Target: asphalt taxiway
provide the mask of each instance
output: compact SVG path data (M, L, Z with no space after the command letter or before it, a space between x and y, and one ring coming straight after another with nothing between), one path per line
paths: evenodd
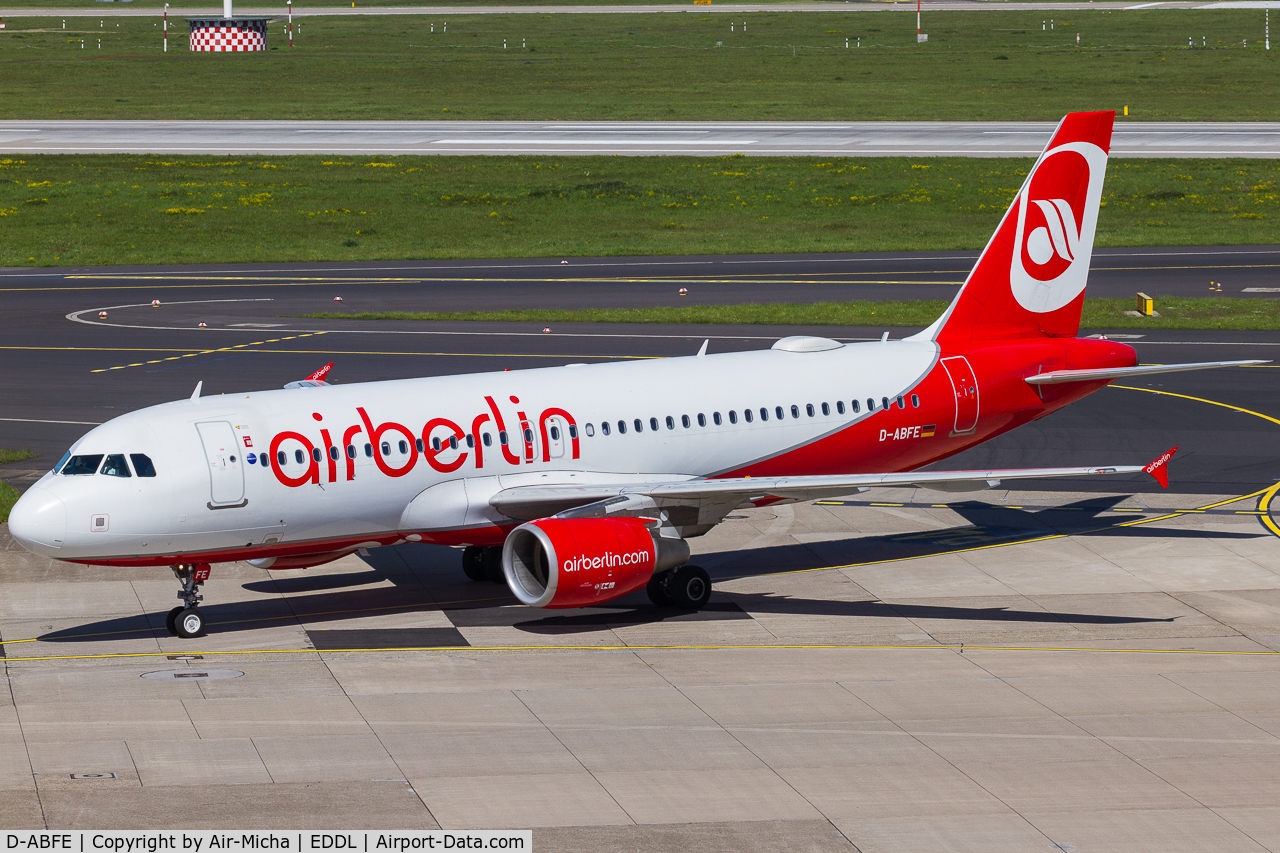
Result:
M1057 124L1051 122L768 122L316 121L122 121L102 120L24 121L0 120L0 153L18 154L115 153L185 154L336 154L435 155L600 154L720 156L738 153L754 156L896 156L1035 157L1042 151ZM1112 157L1280 157L1280 123L1271 122L1124 122L1113 132Z
M1087 485L1048 483L963 495L887 489L836 501L738 511L693 548L716 582L712 605L696 615L655 609L636 594L599 608L552 613L517 607L502 587L465 581L452 549L398 545L308 571L266 571L220 563L205 588L209 635L180 642L162 628L177 587L166 571L73 566L26 553L0 530L0 827L533 828L538 849L771 851L1280 850L1280 713L1280 527L1271 515L1280 480L1280 367L1153 376L1119 385L950 461L953 466L1139 463L1176 444L1170 491L1137 477ZM879 337L883 329L649 326L422 323L298 319L290 315L328 310L612 305L950 295L972 256L621 259L246 268L7 271L0 322L0 446L35 447L41 458L0 468L0 475L22 487L93 423L143 405L187 396L198 379L207 393L277 387L332 360L336 382L684 354L710 339L712 351L766 347L778 336L810 331L849 340ZM1267 286L1275 246L1183 255L1156 249L1097 254L1091 292L1164 281L1193 293L1199 278L1217 277L1234 290ZM1273 333L1119 331L1146 362L1273 357L1280 344Z

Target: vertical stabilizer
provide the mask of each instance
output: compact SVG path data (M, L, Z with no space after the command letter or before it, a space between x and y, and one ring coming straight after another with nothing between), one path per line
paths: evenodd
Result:
M1044 337L1073 337L1078 332L1115 112L1069 113L1058 126L956 298L941 318L917 337L936 340L944 349L961 348L970 341Z

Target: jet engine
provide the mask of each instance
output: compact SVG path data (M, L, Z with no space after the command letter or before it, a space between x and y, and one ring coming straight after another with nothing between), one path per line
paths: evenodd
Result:
M503 547L502 566L509 587L522 603L536 607L557 608L583 607L611 600L645 586L655 574L685 563L691 554L688 545L683 539L658 536L642 518L547 518L523 524L509 534Z

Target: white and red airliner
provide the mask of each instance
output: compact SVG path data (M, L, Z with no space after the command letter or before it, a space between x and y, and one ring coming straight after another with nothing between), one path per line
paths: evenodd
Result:
M1133 348L1115 341L1077 337L1115 113L1070 114L1061 122L951 306L932 326L903 340L848 344L818 337L784 337L769 350L667 359L331 386L318 375L276 390L186 399L126 414L88 432L13 508L8 525L14 539L38 554L84 564L171 567L182 586L167 625L179 637L197 636L205 627L199 590L215 562L243 560L266 570L316 566L360 550L410 541L465 547L463 566L472 579L504 580L518 600L533 607L575 607L605 602L645 586L654 603L698 609L712 592L707 572L689 563L688 538L703 534L737 508L845 495L873 487L911 485L949 491L985 488L1004 480L1149 472L1167 484L1166 455L1147 466L924 472L919 469L1050 413L1121 377L1259 362L1231 362L1138 366Z

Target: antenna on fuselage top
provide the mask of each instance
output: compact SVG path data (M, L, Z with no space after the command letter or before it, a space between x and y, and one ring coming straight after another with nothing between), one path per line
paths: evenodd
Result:
M709 343L709 339L706 339L697 354L697 357L701 358L706 355Z
M197 382L197 384L190 398L191 401L197 403L199 402L202 386L202 380Z

